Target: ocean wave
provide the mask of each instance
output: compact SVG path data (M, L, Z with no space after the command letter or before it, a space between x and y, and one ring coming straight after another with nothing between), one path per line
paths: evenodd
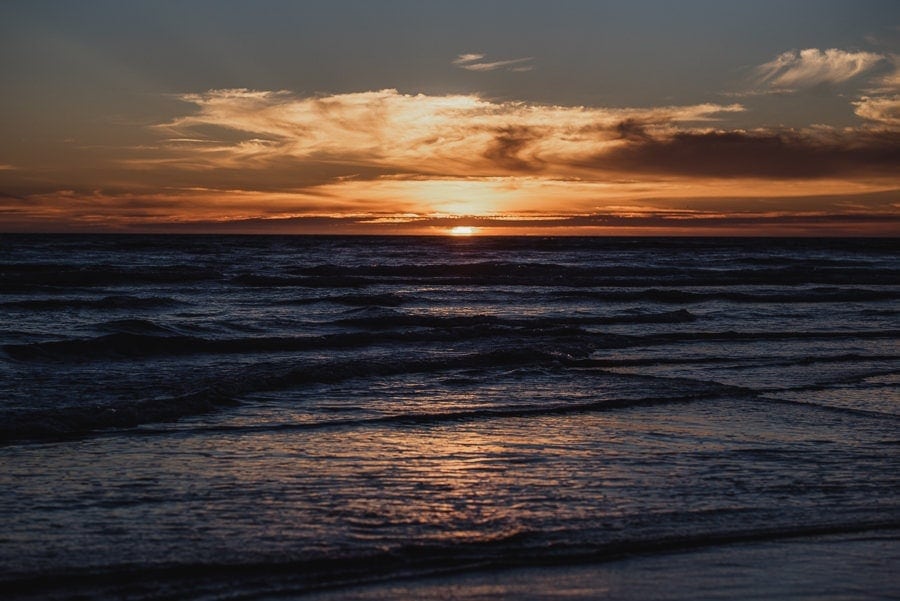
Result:
M638 532L630 536L595 528L538 532L522 528L479 540L457 540L444 544L427 541L409 542L384 549L371 549L320 556L280 557L257 557L245 562L166 563L151 565L121 565L4 575L0 584L13 599L122 598L145 601L176 598L195 599L292 597L317 592L371 584L516 568L552 567L609 562L626 558L697 550L732 544L770 542L816 537L886 533L896 536L900 521L894 514L879 518L848 516L842 520L805 518L788 511L796 522L775 518L765 526L724 528L707 525L702 517L684 516L687 521L697 520L706 526L687 532Z
M577 266L553 263L524 263L489 261L488 262L350 266L327 264L297 269L300 283L309 278L341 279L346 278L363 282L384 281L418 283L425 281L443 284L556 286L563 287L608 286L642 286L654 282L663 282L669 285L762 285L837 284L870 285L900 284L900 269L874 267L867 269L821 266L814 268L807 266L780 266L768 268L741 268L725 269L639 266L633 265Z
M768 394L764 391L760 391L760 397L766 401L771 403L800 406L830 413L836 413L861 417L865 417L874 418L880 420L895 420L900 421L900 414L892 413L870 409L863 409L838 405L831 405L793 399L788 399Z
M815 339L828 340L868 339L897 338L900 334L900 330L869 330L791 331L767 331L749 332L728 330L730 331L704 331L672 332L635 336L635 342L639 339L649 344L665 344L673 342L708 341L760 341L783 340L811 340Z
M389 293L381 294L351 294L307 297L307 298L286 299L274 302L275 304L282 305L306 305L320 303L330 303L347 306L356 307L398 307L412 300L410 296L406 295Z
M179 328L167 325L162 325L148 319L132 318L107 321L97 324L98 329L104 330L116 333L140 334L167 336L181 334Z
M86 266L75 264L50 264L6 263L0 265L0 290L9 293L24 292L43 289L85 288L145 284L169 284L201 282L220 279L221 275L218 271L203 267L188 265L163 265L150 268L94 265Z
M156 296L146 297L123 295L113 295L100 298L40 298L24 300L0 302L0 307L32 311L49 310L47 311L80 309L101 310L126 310L155 309L176 306L185 304L173 298Z
M696 320L696 316L685 309L660 313L641 313L607 316L548 317L536 318L503 318L488 314L460 315L409 314L386 310L377 310L364 315L340 318L335 323L370 329L388 329L400 327L449 328L460 327L493 326L528 329L543 329L582 325L670 323L688 323Z
M207 352L234 352L234 341L215 341L184 335L157 335L146 333L119 332L91 338L73 339L20 344L7 344L2 347L10 358L21 361L73 361L77 362L98 359L130 358L166 355L180 355Z
M303 276L299 277L291 276L252 274L248 273L232 277L229 283L240 286L260 288L277 287L337 288L360 288L377 284L376 280L363 277L341 276Z
M216 339L178 333L173 335L151 322L127 320L136 327L96 337L3 345L3 349L9 358L20 361L80 362L101 359L116 359L203 354L241 354L295 352L312 350L360 348L379 344L456 342L494 338L506 345L515 345L517 341L542 340L550 347L561 340L575 341L595 349L668 344L681 342L803 340L840 340L897 338L900 332L895 330L813 331L786 332L694 331L631 335L591 332L575 325L637 323L683 323L694 319L688 312L675 311L670 314L604 318L608 321L598 321L591 317L581 323L574 318L527 320L521 323L492 316L460 316L454 317L414 316L390 313L376 317L347 318L344 323L362 324L374 330L313 336L255 337ZM398 326L421 326L421 329L397 330Z
M561 343L551 344L547 341L536 343L450 356L398 359L335 361L305 366L259 376L253 380L245 378L241 385L258 390L281 390L314 383L334 383L354 379L377 378L416 373L435 373L469 369L490 370L499 368L566 364L587 356L591 351L592 346L577 342L570 344Z
M626 302L651 302L663 304L688 304L718 301L761 304L772 303L812 303L863 302L900 299L900 291L880 289L817 287L818 288L793 290L782 292L705 291L701 292L673 289L652 288L643 290L575 291L561 292L549 298L558 302L567 302L573 299L581 299Z
M0 443L7 444L11 442L27 440L56 440L82 436L98 430L114 428L128 428L147 423L170 421L190 415L197 415L237 405L239 401L216 390L209 390L190 394L163 398L136 399L114 405L93 405L87 404L77 407L63 407L41 410L4 411L0 423Z
M900 285L900 270L886 268L876 269L781 267L750 269L720 269L620 266L593 267L571 266L548 263L521 263L486 262L482 263L465 263L352 266L324 265L297 269L295 275L247 273L235 276L230 281L233 285L255 287L359 288L384 284L419 286L424 285L447 286L512 286L574 288L614 287L635 288L657 288L661 286L713 286L752 285L791 286L817 284L836 286L885 285ZM743 296L739 293L727 293L740 302L757 302L753 295ZM676 294L673 298L694 301L697 297ZM836 293L832 302L839 302L842 296ZM666 294L659 293L660 298L666 300ZM816 301L816 294L808 296Z
M18 361L55 362L81 362L102 359L122 359L200 354L240 354L293 352L313 350L358 348L380 344L449 342L497 338L510 343L536 338L545 339L548 346L552 346L558 339L599 339L599 335L594 335L579 328L567 326L513 330L501 325L479 324L462 324L452 328L403 331L355 332L315 336L275 337L255 337L216 339L181 334L165 335L127 331L93 337L19 344L6 344L2 348L10 358ZM621 340L619 336L607 336L607 340Z
M867 269L873 267L872 261L857 259L831 259L820 257L805 259L801 259L795 256L785 255L778 255L776 256L752 257L745 257L740 260L741 264L754 265L787 265L793 267L809 267L813 268L830 267L842 267L863 268Z
M618 367L660 365L702 365L727 364L739 369L754 369L773 366L784 367L810 365L820 363L863 363L900 360L900 355L865 355L854 353L846 353L838 355L806 355L781 359L777 358L757 358L712 356L694 357L681 357L655 356L635 358L593 358L585 361L584 364L596 367Z
M731 398L756 395L752 392L744 389L709 383L698 383L696 389L689 394L674 394L666 396L604 399L590 402L558 403L539 405L497 406L475 409L434 412L402 413L367 418L333 419L310 422L251 425L215 425L174 431L143 429L135 434L144 435L168 435L172 434L251 433L281 431L300 431L388 426L406 426L423 427L460 422L570 415L665 405L682 404L726 397Z
M119 401L111 405L87 405L77 408L68 407L52 409L6 411L0 418L0 442L34 439L55 438L83 435L102 429L131 427L146 423L168 421L238 404L240 398L248 393L289 389L315 384L332 384L352 380L385 377L417 373L433 373L469 369L489 370L512 367L565 364L587 355L590 349L570 344L559 344L554 347L541 343L534 345L449 356L406 359L402 361L392 357L379 359L335 360L298 366L262 363L245 367L236 373L217 378L215 384L186 395ZM113 336L133 337L125 334Z

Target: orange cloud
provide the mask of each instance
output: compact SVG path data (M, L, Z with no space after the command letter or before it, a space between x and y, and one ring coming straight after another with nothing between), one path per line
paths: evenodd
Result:
M0 213L7 231L179 231L186 232L441 233L457 225L478 227L481 233L628 234L720 233L724 234L892 234L900 224L900 196L896 189L834 180L789 183L731 180L699 182L688 177L650 182L591 182L524 177L466 178L393 177L369 181L346 180L316 187L314 192L280 193L214 189L181 189L158 193L124 194L64 191L21 198L0 196Z
M856 114L865 119L896 128L900 128L900 95L894 95L883 97L872 97L864 96L854 103Z
M412 95L389 90L306 97L287 92L235 89L180 96L193 109L153 128L154 142L120 150L104 186L45 184L42 190L25 192L7 185L8 195L0 195L0 214L8 228L73 229L187 229L193 231L334 231L426 233L460 219L476 220L481 231L518 232L538 228L574 228L573 232L600 233L619 226L633 233L662 232L667 228L749 228L772 233L780 222L796 231L872 232L895 226L899 205L896 167L900 162L900 144L893 106L880 96L860 99L855 110L870 123L860 128L748 129L727 128L727 118L746 110L740 103L632 108L565 106L493 101L474 94ZM484 58L469 54L468 63Z
M199 110L158 127L174 137L165 147L168 156L157 159L167 165L187 169L270 169L274 166L315 162L378 170L378 174L426 174L441 177L501 176L528 173L554 178L608 179L611 174L666 174L721 177L816 178L858 173L893 174L900 154L900 141L893 130L813 128L806 130L763 129L750 131L711 127L729 114L746 110L740 105L701 104L686 106L617 109L535 105L517 102L493 102L474 95L405 95L392 90L303 98L283 92L257 92L245 90L218 90L182 97ZM896 99L866 98L856 103L858 114L887 127L896 125ZM198 132L220 132L221 138L195 142Z
M706 104L640 109L614 109L536 105L517 102L493 102L474 95L408 95L388 90L306 98L297 98L285 92L261 92L246 90L218 90L181 97L199 110L157 127L180 142L168 142L166 164L177 165L181 159L185 168L264 167L284 158L384 167L400 172L459 176L500 174L525 169L540 169L558 175L572 170L587 158L629 142L621 136L623 123L636 123L651 136L671 133L678 124L713 122L726 113L744 111L741 105ZM204 143L182 143L181 139L198 140L198 132L213 130L224 134L218 139L204 139ZM244 136L229 140L226 132L240 132Z

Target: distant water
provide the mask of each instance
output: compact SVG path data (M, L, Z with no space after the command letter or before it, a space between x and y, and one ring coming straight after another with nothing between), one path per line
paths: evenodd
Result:
M26 598L276 598L361 584L515 567L540 569L686 550L823 535L870 535L889 542L896 561L900 514L900 250L899 240L108 236L2 236L0 251L0 591Z

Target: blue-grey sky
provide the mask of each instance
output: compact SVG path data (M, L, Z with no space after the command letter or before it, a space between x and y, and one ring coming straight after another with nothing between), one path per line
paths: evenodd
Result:
M181 189L218 187L213 173L159 141L202 137L235 143L278 139L282 152L267 163L272 182L284 182L286 172L305 174L289 184L258 185L259 191L293 190L350 177L468 177L460 168L437 174L433 166L400 166L378 154L377 160L341 159L334 148L284 153L286 132L247 123L237 127L210 112L212 91L235 90L287 94L266 99L264 110L285 109L299 100L394 90L399 97L445 98L469 95L493 104L492 113L502 113L494 141L504 152L498 171L474 165L471 176L506 176L516 165L559 178L576 176L573 172L541 168L562 159L545 147L528 147L549 125L509 117L514 103L534 108L552 106L599 111L716 105L693 120L672 112L666 118L637 115L658 129L620 137L636 145L640 136L677 136L672 127L703 124L734 132L761 129L779 134L811 127L884 129L871 158L877 163L894 160L898 111L897 73L900 63L900 3L895 0L730 2L719 0L649 1L372 1L212 1L152 2L23 0L0 3L0 192L20 198L62 190L145 193L165 179ZM266 172L256 163L219 168L220 189L251 190ZM605 152L604 137L594 151L577 159L578 166ZM842 155L845 146L827 151L828 160L866 160ZM494 146L479 151L486 157L500 157ZM23 212L8 208L6 214L27 222ZM619 163L613 171L644 172ZM160 132L166 124L175 126L165 139ZM199 111L207 116L187 123ZM130 159L127 168L114 159Z
M58 1L27 0L0 4L3 86L21 100L47 92L73 94L76 100L104 101L103 92L122 98L126 93L197 92L215 88L287 89L300 93L334 93L389 88L415 93L480 92L493 97L567 104L657 105L662 98L679 103L699 102L740 81L746 70L790 49L826 48L899 51L900 3L893 0L813 0L734 2L711 0L602 2L598 1L381 1L188 1L184 2ZM535 68L526 75L506 72L487 78L451 66L453 57L475 51L497 60L533 56Z

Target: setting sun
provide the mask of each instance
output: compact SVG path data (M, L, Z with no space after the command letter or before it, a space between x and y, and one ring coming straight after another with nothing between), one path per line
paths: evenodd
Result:
M449 234L455 236L470 236L476 233L476 228L469 226L457 226L450 229Z

